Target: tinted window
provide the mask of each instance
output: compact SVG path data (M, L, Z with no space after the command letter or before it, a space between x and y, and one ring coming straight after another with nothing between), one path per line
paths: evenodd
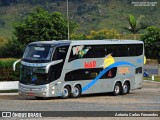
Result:
M94 68L92 69L80 69L76 70L66 73L65 80L65 81L69 81L84 80L90 80L96 78L96 76L100 74L100 72L104 69L102 68ZM117 72L117 68L112 68L112 69L105 73L100 79L113 78L115 77Z
M137 54L136 55L138 56L143 54L143 44L140 44L136 46L137 51L136 52Z
M118 57L123 57L127 56L127 50L125 45L119 45L118 47L117 45L118 51L117 50Z
M130 45L126 48L128 48L128 56L136 56L136 46L132 45Z
M25 51L23 58L25 59L34 60L50 60L51 58L51 54L53 50L53 48L49 46L39 46L41 47L37 46L28 46Z
M69 60L70 61L77 59L88 58L102 58L108 55L109 54L110 54L114 57L123 57L138 56L143 54L143 44L131 44L133 45L129 44L116 44L114 45L91 45L87 46L89 45L83 46L73 46L71 52Z
M66 73L65 80L66 81L70 81L83 80L89 80L90 78L90 69L80 69L76 70Z
M94 54L93 54L95 58L101 58L105 57L106 50L106 46L102 45L98 45L100 46L94 46Z
M94 46L84 46L83 50L82 48L83 53L81 54L85 54L79 58L94 58L94 49L95 51Z
M128 52L128 56L139 56L143 54L143 44L134 44L132 45L127 45Z
M69 46L60 46L62 47L57 47L54 53L52 61L53 60L54 61L55 60L59 60L67 58L66 57L66 56L68 49Z
M136 67L136 74L138 74L142 73L142 67L138 67L137 69Z
M112 46L114 45L109 46L111 45L107 45L107 50L106 55L110 54L114 57L117 57L117 46L116 45Z

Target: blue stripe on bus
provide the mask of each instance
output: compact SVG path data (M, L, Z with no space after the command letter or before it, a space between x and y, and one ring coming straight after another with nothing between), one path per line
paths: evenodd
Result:
M102 71L100 73L98 76L85 86L82 88L82 94L84 92L94 85L105 73L114 67L117 67L123 65L133 66L136 67L136 66L128 62L122 62L124 61L120 62L116 62L112 64L107 67Z

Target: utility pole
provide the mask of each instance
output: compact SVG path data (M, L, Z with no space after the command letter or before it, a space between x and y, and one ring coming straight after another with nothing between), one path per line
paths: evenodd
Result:
M70 40L70 35L69 31L70 33L69 28L69 19L68 6L68 0L66 0L67 4L67 19L68 23L67 21L68 31L68 40Z

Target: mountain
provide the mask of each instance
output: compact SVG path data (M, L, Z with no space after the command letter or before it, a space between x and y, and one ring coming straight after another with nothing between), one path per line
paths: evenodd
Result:
M122 28L122 27L127 26L128 22L126 21L126 17L128 14L132 14L136 16L137 19L139 15L144 15L143 22L147 25L153 25L160 26L160 0L147 0L141 0L141 2L138 1L140 0L68 0L69 9L69 19L74 21L78 23L79 25L79 29L78 27L76 33L86 33L92 30L97 30L105 28L113 28L124 34L129 33ZM9 38L12 36L13 28L14 23L20 21L23 17L27 15L27 13L35 8L35 6L39 5L43 7L45 9L50 12L54 12L57 11L63 13L66 17L67 13L67 5L66 7L67 0L0 0L0 36L3 37Z

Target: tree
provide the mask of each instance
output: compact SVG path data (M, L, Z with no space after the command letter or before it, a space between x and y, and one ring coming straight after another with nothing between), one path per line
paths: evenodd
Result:
M141 38L144 42L145 48L146 56L150 58L154 58L157 59L159 66L159 71L158 73L160 77L160 28L159 28L152 26L150 27L148 27L145 31L145 32L141 37Z
M106 29L108 28L97 31L92 31L94 30L90 31L90 34L86 36L86 39L92 39L96 40L101 39L120 39L120 33L114 29Z
M24 51L23 46L18 42L20 41L17 41L14 37L11 39L9 39L7 43L0 47L0 58L8 58L9 57L18 58L22 57L23 51Z
M48 40L58 40L67 39L68 34L67 33L68 29L67 28L67 20L62 14L58 12L50 13L39 7L38 7L35 9L26 17L21 21L14 26L14 34L17 38L17 39L20 43L24 45L30 43L30 42ZM72 33L76 27L76 24L72 22L70 22L70 33Z
M125 29L133 33L134 35L134 39L136 39L136 33L140 31L141 29L145 29L147 27L141 25L143 24L140 23L142 19L144 16L141 15L141 17L140 15L136 21L135 17L133 15L129 14L127 18L128 23L129 21L129 26L125 27L122 27Z

